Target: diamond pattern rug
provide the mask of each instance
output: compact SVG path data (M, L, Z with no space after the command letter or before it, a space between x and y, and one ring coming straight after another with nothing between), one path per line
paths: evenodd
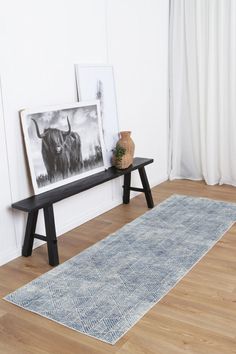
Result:
M104 239L62 264L15 291L4 298L16 305L73 329L111 344L114 344L155 304L205 255L232 225L236 219L236 204L221 202L208 199L174 195L159 205Z

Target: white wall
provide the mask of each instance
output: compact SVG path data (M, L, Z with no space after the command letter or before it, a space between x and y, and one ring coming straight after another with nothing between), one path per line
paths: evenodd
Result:
M168 100L168 6L169 1L165 0L130 0L128 1L108 0L108 60L114 65L116 72L116 81L119 119L122 129L127 130L132 130L132 136L136 146L135 156L153 157L156 163L147 168L150 184L154 186L167 178L167 170Z
M168 1L163 0L5 0L0 0L0 70L2 90L2 114L0 118L1 157L2 168L5 173L1 173L1 194L5 196L1 199L0 222L3 216L8 232L0 251L0 264L20 255L26 220L26 216L16 210L13 215L9 210L10 202L19 200L33 194L22 140L18 111L23 108L35 106L69 103L76 100L74 69L74 63L108 63L114 65L117 92L118 110L121 130L132 130L136 148L136 156L153 157L156 162L147 169L151 186L155 185L167 178L167 78L168 52ZM109 209L121 202L120 181L113 181L58 203L55 210L57 233L60 234ZM44 233L42 219L38 230ZM6 232L0 224L0 233ZM134 183L139 183L136 175Z

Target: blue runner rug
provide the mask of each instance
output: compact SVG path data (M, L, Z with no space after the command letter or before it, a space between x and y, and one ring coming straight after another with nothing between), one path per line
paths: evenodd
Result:
M71 259L41 276L5 297L7 301L78 331L111 344L114 344L155 304L205 255L232 225L236 219L236 204L221 202L208 199L174 195L156 207L101 241L97 243Z

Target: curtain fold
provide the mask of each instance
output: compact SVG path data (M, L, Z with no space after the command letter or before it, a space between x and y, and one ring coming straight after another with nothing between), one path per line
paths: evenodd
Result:
M203 179L209 184L227 183L236 186L236 0L171 0L170 17L170 40L169 44L170 54L169 64L170 86L170 179L183 178L198 180Z

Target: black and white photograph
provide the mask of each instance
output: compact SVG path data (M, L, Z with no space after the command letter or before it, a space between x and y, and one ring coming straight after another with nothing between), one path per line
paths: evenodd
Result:
M105 169L104 158L104 146L101 123L100 112L100 105L99 101L92 101L90 102L73 104L64 106L48 107L47 109L27 110L21 111L21 119L33 186L35 195L65 184L101 171Z
M107 166L111 166L112 150L114 149L119 137L119 127L118 120L116 96L114 75L114 71L112 65L104 65L92 64L90 65L76 65L76 76L78 95L79 101L92 100L96 99L100 101L101 113L102 130L105 146L106 153L105 157Z

